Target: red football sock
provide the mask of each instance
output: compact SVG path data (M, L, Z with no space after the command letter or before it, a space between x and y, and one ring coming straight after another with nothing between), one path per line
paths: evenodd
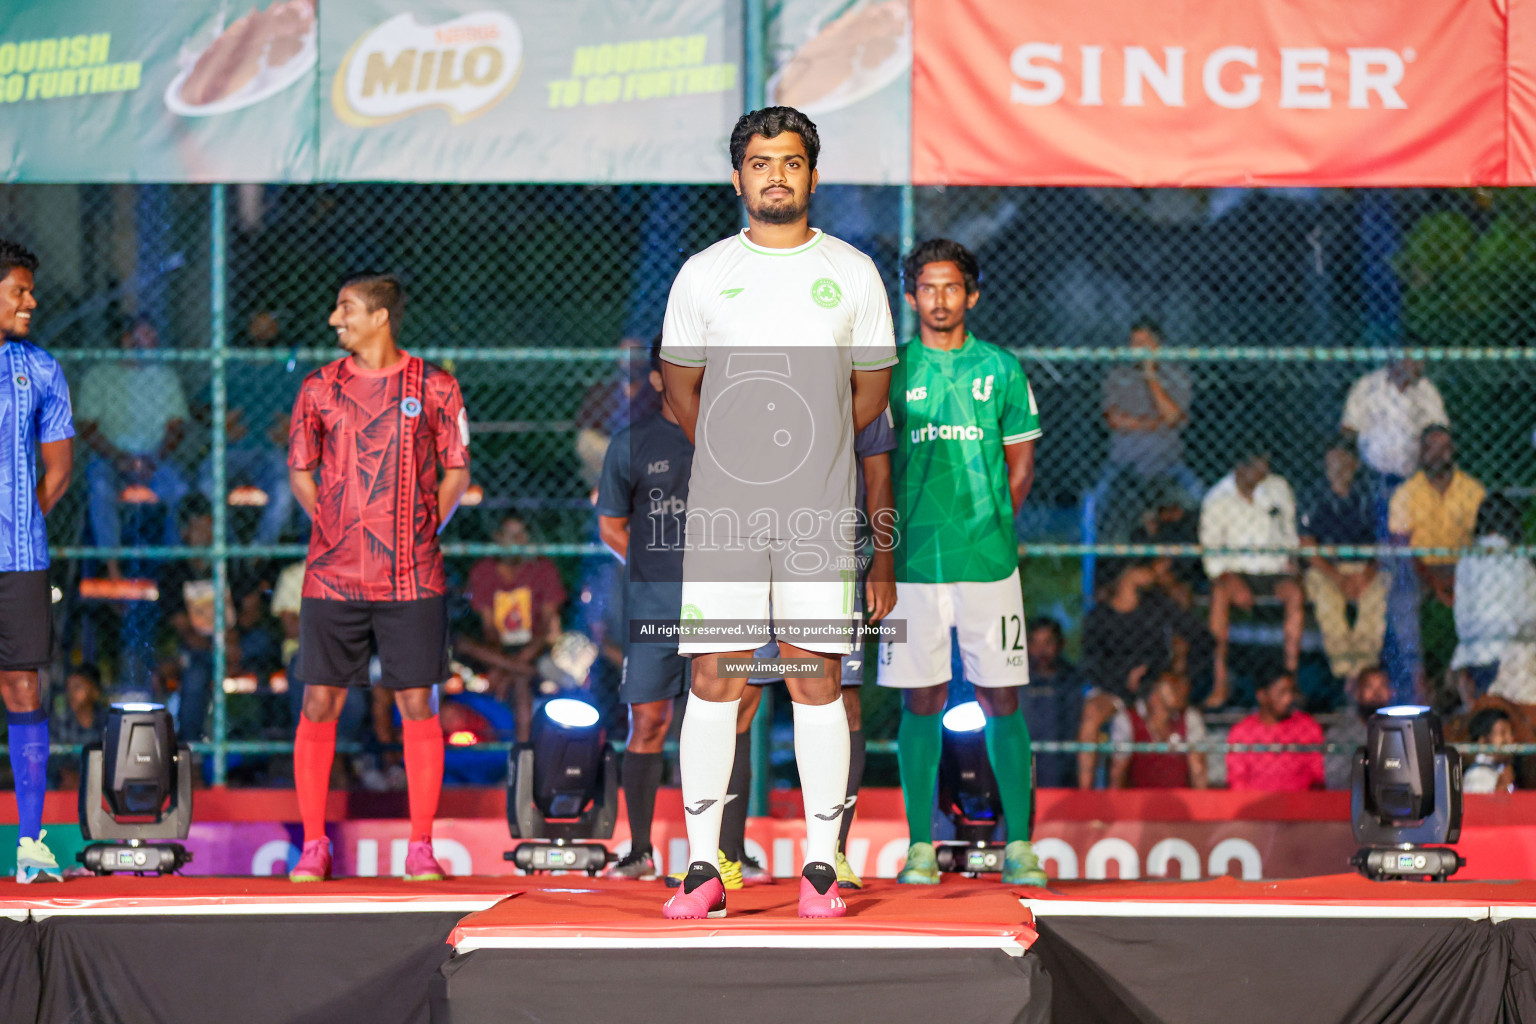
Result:
M411 841L430 840L433 820L438 806L444 770L444 739L438 716L423 720L404 720L403 725L404 756L407 778L411 836Z
M326 807L330 776L335 753L337 722L317 723L301 714L296 736L293 762L296 794L306 843L325 837Z

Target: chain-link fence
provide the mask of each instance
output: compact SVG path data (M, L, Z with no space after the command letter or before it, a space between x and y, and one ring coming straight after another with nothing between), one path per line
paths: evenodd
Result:
M896 270L905 237L952 236L974 250L983 265L982 298L969 320L976 334L1016 351L1032 381L1044 423L1033 492L1018 520L1026 609L1061 624L1066 646L1053 665L1049 630L1032 632L1035 683L1027 707L1038 740L1170 739L1163 669L1189 677L1195 704L1252 705L1256 690L1288 668L1308 708L1348 724L1355 677L1379 662L1395 698L1427 697L1447 710L1500 694L1516 707L1536 680L1526 646L1536 635L1536 585L1525 591L1532 503L1535 362L1524 343L1536 294L1536 209L1526 191L1134 190L826 186L813 198L813 222L871 254L903 311ZM288 495L283 457L288 409L304 374L334 357L326 321L339 279L363 267L399 272L410 291L402 343L458 375L471 416L474 490L445 535L461 652L484 638L463 586L478 558L548 557L558 569L559 632L575 634L530 669L549 688L586 676L599 701L614 707L616 564L597 543L590 494L602 448L647 383L626 373L619 343L657 334L672 278L686 256L736 229L740 214L729 186L349 186L13 186L0 189L0 230L42 256L36 337L65 363L79 430L74 485L50 518L60 648L51 680L60 745L89 738L93 675L103 694L175 696L183 728L206 736L210 778L281 783L298 703L283 674L297 631L283 569L302 559L308 525ZM517 691L469 655L456 741L511 741ZM390 784L390 723L361 700L348 722L368 784ZM864 697L866 734L879 751L894 738L899 702L870 686ZM1100 721L1084 711L1083 685L1114 699ZM227 583L226 644L216 639L220 577ZM1323 565L1298 550L1308 538L1334 548ZM1508 546L1458 558L1495 534ZM492 748L479 777L494 779L501 756ZM1427 453L1433 478L1412 479ZM1516 739L1536 737L1516 713Z

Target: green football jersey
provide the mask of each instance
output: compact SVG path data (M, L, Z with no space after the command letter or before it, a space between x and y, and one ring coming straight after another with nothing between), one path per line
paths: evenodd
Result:
M1019 566L1004 446L1038 438L1041 433L1035 396L1017 359L1001 348L968 334L961 348L951 351L934 350L915 340L900 347L892 377L890 406L898 445L892 456L897 538L895 556L897 580L918 583L987 582L1006 578Z

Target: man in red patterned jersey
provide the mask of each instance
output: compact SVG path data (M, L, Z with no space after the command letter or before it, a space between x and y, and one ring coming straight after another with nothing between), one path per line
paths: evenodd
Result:
M297 677L306 685L295 745L294 776L305 841L292 881L319 881L328 878L332 857L324 829L325 807L339 719L349 686L368 686L370 654L376 649L381 667L380 684L392 690L402 719L411 831L404 874L410 880L440 880L445 876L432 851L431 830L442 783L444 746L432 689L448 675L444 566L437 538L469 485L468 424L459 388L453 376L398 348L397 338L404 306L403 285L392 275L355 276L343 284L329 322L348 355L306 377L293 410L288 461L293 495L314 521L301 599Z

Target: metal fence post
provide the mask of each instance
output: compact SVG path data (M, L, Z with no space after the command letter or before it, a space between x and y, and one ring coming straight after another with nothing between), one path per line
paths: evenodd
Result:
M759 109L766 101L766 79L767 27L763 0L746 0L744 7L744 106L746 110ZM768 808L768 794L771 788L771 757L773 705L771 688L764 687L761 702L751 726L750 755L752 766L752 782L749 794L748 813L753 816L766 815ZM747 222L743 205L742 224Z
M743 80L745 108L749 110L760 108L765 101L766 81L767 27L763 0L744 0L744 19Z
M897 269L899 328L897 343L900 344L914 337L916 332L915 313L904 299L904 283L900 280L901 262L915 245L915 198L913 185L908 181L900 186L899 225L900 242Z
M226 594L229 580L227 531L228 527L226 465L227 392L225 380L227 341L226 298L227 223L225 185L216 183L210 187L210 342L212 358L211 393L211 436L213 545L211 554L214 568L214 624L212 656L214 785L225 786L227 771L227 697L224 686L227 668Z

